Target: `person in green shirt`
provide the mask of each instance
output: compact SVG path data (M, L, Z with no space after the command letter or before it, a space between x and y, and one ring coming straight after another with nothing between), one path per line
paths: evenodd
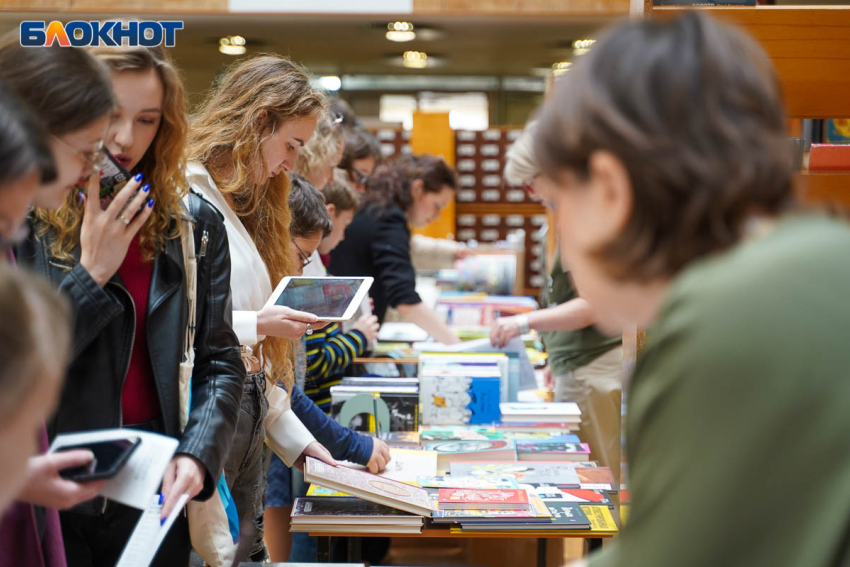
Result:
M621 417L622 359L621 334L611 337L596 330L593 310L587 301L579 297L568 272L564 268L556 250L547 288L549 307L526 314L499 318L492 327L490 335L492 346L502 347L509 341L532 329L542 333L548 356L546 374L547 387L554 388L554 402L577 402L582 413L580 428L577 433L581 441L589 444L591 451L590 459L599 461L601 466L610 467L615 478L619 478L621 444L620 421ZM538 124L532 120L508 150L506 157L505 178L514 184L522 183L533 196L540 177L540 171L533 154L533 136Z
M592 305L598 326L611 331L633 324L647 329L648 340L629 384L626 437L632 499L630 518L617 541L588 559L591 567L829 567L850 564L850 410L850 350L846 336L850 327L850 228L845 222L795 204L791 146L786 133L782 98L773 67L761 48L745 34L702 13L692 12L671 19L620 23L563 77L543 109L534 147L542 171L541 194L555 210L563 260L569 266L579 293Z

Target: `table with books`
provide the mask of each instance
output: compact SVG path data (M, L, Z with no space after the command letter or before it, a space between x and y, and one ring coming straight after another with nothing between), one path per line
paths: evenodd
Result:
M310 458L305 466L305 478L311 485L306 497L295 500L290 529L318 537L318 561L359 561L361 537L468 538L536 538L538 542L538 565L544 565L547 538L584 538L591 550L617 533L614 509L618 487L610 470L588 460L589 448L573 433L581 419L578 407L571 403L521 403L501 400L512 398L507 356L498 354L463 355L446 353L420 356L417 378L349 378L331 389L333 413L344 424L370 428L390 446L392 459L382 474L373 475L356 465L344 464L336 468ZM359 395L368 415L350 419L356 410L345 410L345 404ZM332 545L332 538L348 538L342 558L331 556L340 546Z

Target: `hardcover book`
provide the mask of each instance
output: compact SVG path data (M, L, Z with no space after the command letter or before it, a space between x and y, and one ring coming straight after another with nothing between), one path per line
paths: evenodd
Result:
M335 467L308 456L304 469L304 476L306 481L353 495L363 499L422 516L430 516L432 509L427 491L396 481L340 465Z
M437 375L420 375L419 405L421 414L420 422L424 425L451 424L490 424L500 420L499 406L501 381L500 376L480 376L472 374L465 376Z
M609 467L576 467L576 472L579 478L581 484L580 488L591 489L605 490L611 492L617 492L617 485Z
M417 483L420 487L428 489L453 488L484 489L514 489L519 488L519 485L514 477L509 476L484 478L443 475L436 475L434 476L417 478Z
M550 460L565 461L569 460L578 461L585 461L589 459L590 451L589 445L584 443L565 443L545 441L517 441L516 444L519 460Z
M522 522L505 522L493 523L479 522L470 524L466 522L462 523L462 529L472 531L479 531L496 530L500 531L551 530L570 530L589 529L590 521L579 504L559 502L545 502L551 515L551 522L542 524Z
M602 504L610 506L613 504L607 492L602 490L575 489L563 488L549 484L523 484L521 487L534 493L545 501L556 501L569 502L581 504Z
M503 440L505 436L502 432L497 432L492 428L470 427L456 427L452 428L432 427L423 427L420 427L420 442L425 443L443 441L459 441L466 440L473 441L496 440Z
M513 441L497 441L457 441L426 444L427 450L436 452L438 456L438 469L445 472L453 461L475 461L488 460L499 461L516 460L517 455Z
M486 463L468 462L453 462L450 467L452 476L472 476L480 478L499 477L509 475L514 476L519 483L530 484L551 484L571 488L579 488L580 484L576 469L575 463L568 462L546 461L541 462L529 461L521 461L517 462L490 462Z
M438 494L439 510L470 509L497 509L526 510L530 509L528 494L525 490L513 489L459 489L450 488L439 490Z
M568 402L555 403L545 402L539 403L500 403L500 408L503 422L556 421L577 423L581 418L581 412L576 403Z
M300 497L295 500L292 511L291 518L291 524L332 524L336 525L349 524L377 524L381 525L392 524L421 526L423 521L421 516L411 514L379 504L352 497L318 498Z

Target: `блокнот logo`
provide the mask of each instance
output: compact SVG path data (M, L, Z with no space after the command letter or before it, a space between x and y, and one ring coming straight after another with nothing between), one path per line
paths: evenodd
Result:
M165 47L174 47L176 42L176 31L183 29L184 21L90 21L76 20L63 24L58 21L23 21L20 25L20 45L27 47L38 47L51 46L55 43L64 47L105 46L131 46L154 47L164 43Z

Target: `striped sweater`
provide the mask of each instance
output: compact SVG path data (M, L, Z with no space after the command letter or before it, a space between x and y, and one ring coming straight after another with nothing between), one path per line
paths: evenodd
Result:
M367 345L365 337L360 331L354 330L347 333L342 333L338 323L332 323L326 327L306 337L307 368L304 392L311 400L325 412L329 412L331 404L330 391L331 387L340 383L344 373L356 357L360 356L365 352Z

